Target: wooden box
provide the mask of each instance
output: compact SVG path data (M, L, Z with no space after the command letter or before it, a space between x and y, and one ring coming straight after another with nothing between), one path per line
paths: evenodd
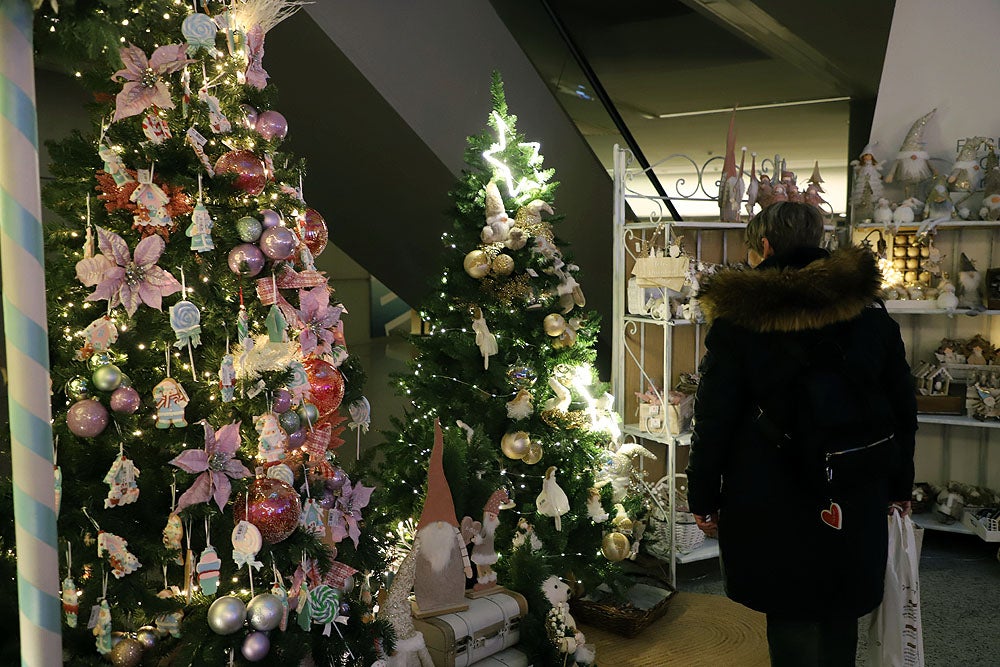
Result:
M469 600L469 608L465 611L450 613L424 619L414 619L415 629L423 634L426 646L436 667L468 667L513 646L519 641L519 622L527 611L527 603L523 595L502 588L501 592Z
M964 396L933 396L917 395L916 400L918 413L934 414L965 415L966 399Z

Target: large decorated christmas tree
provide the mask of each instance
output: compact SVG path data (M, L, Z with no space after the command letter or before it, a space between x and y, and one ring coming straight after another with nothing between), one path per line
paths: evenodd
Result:
M453 193L452 230L444 235L444 267L420 313L426 332L413 340L418 352L409 375L399 378L399 392L406 402L405 414L375 453L382 461L378 507L404 522L410 517L426 523L424 476L418 472L428 463L435 419L443 426L443 465L458 516L482 522L472 541L471 558L477 568L475 588L488 587L493 580L526 596L530 612L521 625L521 640L538 664L562 664L567 643L552 637L545 620L552 605L543 593L541 584L553 574L585 589L607 579L614 567L608 560L626 557L628 542L612 541L601 554L607 515L628 484L628 472L615 475L606 464L619 461L614 449L617 433L610 395L597 385L593 367L598 318L587 310L577 270L554 231L561 218L554 213L554 171L543 169L539 143L529 141L516 130L516 118L509 113L499 76L492 84L493 109L484 132L468 139L465 170ZM494 564L482 545L486 540L499 555ZM497 506L497 491L511 500Z
M304 200L305 165L281 149L288 127L263 64L266 32L299 7L297 0L180 3L173 0L66 2L36 20L40 55L73 55L76 74L93 93L92 128L50 146L54 179L44 190L44 202L61 217L46 229L57 493L66 660L71 664L149 665L164 657L170 665L283 664L371 664L391 639L388 625L373 618L369 576L382 568L380 555L362 523L372 489L347 474L334 455L350 412L355 425L366 422L362 370L346 349L341 306L315 261L327 245L327 223Z

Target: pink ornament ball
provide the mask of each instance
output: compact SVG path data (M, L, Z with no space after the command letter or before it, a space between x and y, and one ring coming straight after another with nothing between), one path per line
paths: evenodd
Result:
M254 130L259 117L258 110L254 107L248 104L242 104L241 109L243 113L243 124L247 129Z
M265 260L263 253L256 245L246 243L237 246L230 251L228 258L228 265L232 272L238 275L249 277L253 277L259 274L264 268Z
M75 435L79 437L89 438L99 436L107 426L109 417L106 407L95 399L83 399L73 404L68 410L66 419L69 430Z
M319 418L318 423L322 423L328 417L335 412L341 403L344 395L345 385L343 377L339 370L324 360L317 358L310 358L303 362L312 393L312 401L319 411Z
M302 216L299 220L299 230L304 242L311 252L314 257L318 257L324 250L328 241L328 229L324 219L318 212L311 208L307 208Z
M263 190L267 180L264 162L250 150L234 150L222 155L215 164L215 173L229 173L237 176L234 184L236 188L252 196L259 195Z
M255 127L257 132L266 140L277 139L279 140L284 139L288 131L288 126L287 121L281 113L271 110L259 113Z
M113 412L128 414L132 414L136 412L140 406L141 402L141 397L134 388L122 386L117 389L111 394L110 401L110 406Z
M282 226L275 226L264 230L258 242L260 248L264 255L273 260L284 260L291 256L294 252L297 244L297 240L294 233L286 227Z
M277 479L262 477L254 480L246 492L239 495L233 505L233 517L248 517L249 522L258 528L265 542L273 544L283 541L293 533L298 524L301 507L300 497L294 488Z
M265 229L277 226L281 223L281 217L279 213L271 209L265 209L260 212L260 216L262 221L263 226Z

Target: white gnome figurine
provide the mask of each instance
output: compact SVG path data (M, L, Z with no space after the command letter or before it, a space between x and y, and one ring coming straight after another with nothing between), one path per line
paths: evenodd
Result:
M557 483L555 475L557 470L556 466L550 466L546 472L542 484L542 489L536 499L536 506L538 513L554 518L556 531L561 531L561 516L569 512L569 501L566 494Z
M481 239L483 243L505 243L508 239L511 225L510 220L505 210L501 195L495 181L491 180L486 186L485 203L486 224L481 230Z
M936 301L937 307L946 310L955 310L958 306L959 301L955 293L955 286L950 282L945 274L944 278L938 287L939 293Z
M915 121L905 137L893 163L885 177L885 183L892 183L897 179L908 188L927 179L936 173L929 161L930 157L925 148L923 134L926 126L936 112L936 108Z
M897 230L902 226L911 224L921 219L924 206L924 202L914 197L910 197L896 205L893 215L892 222Z
M957 294L959 307L968 308L974 310L984 310L981 291L982 276L970 259L963 252L960 261L960 271L958 275L958 287Z
M987 138L978 136L967 138L960 148L951 172L947 179L949 190L953 191L968 192L977 190L982 182L984 173L977 157L980 148L987 142Z
M428 652L423 634L415 629L411 614L409 595L414 583L417 555L412 549L401 563L389 587L387 597L379 612L379 616L386 619L392 624L395 634L395 651L387 660L387 667L433 667L432 659Z
M981 220L995 221L1000 219L1000 163L994 146L991 141L988 146L983 184L983 198L979 214Z
M891 224L893 220L893 212L886 198L880 198L874 211L873 216L873 222L885 226L887 226Z
M458 611L469 608L465 601L465 579L472 577L472 569L466 549L467 539L461 534L450 489L443 469L443 436L439 421L435 419L435 437L428 468L428 488L424 506L418 523L415 541L417 548L416 572L414 586L415 601L420 615Z

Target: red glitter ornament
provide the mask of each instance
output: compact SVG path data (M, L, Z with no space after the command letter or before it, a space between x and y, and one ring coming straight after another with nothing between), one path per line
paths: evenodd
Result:
M215 173L227 173L236 174L235 187L253 196L259 195L263 190L267 181L264 163L256 154L248 150L235 150L222 155L215 164Z
M311 390L313 404L318 408L320 415L318 422L322 422L335 412L341 403L345 392L345 385L343 377L340 371L324 360L317 358L310 358L302 362L305 367Z
M324 219L318 212L311 208L306 208L304 213L300 217L298 221L298 226L300 235L314 257L318 257L324 250L328 241L328 229Z
M245 519L258 528L264 541L274 545L290 536L298 525L301 508L300 498L296 490L284 482L271 478L257 478L251 484L247 492L238 494L233 505L233 516L236 521ZM247 508L249 496L249 509Z

